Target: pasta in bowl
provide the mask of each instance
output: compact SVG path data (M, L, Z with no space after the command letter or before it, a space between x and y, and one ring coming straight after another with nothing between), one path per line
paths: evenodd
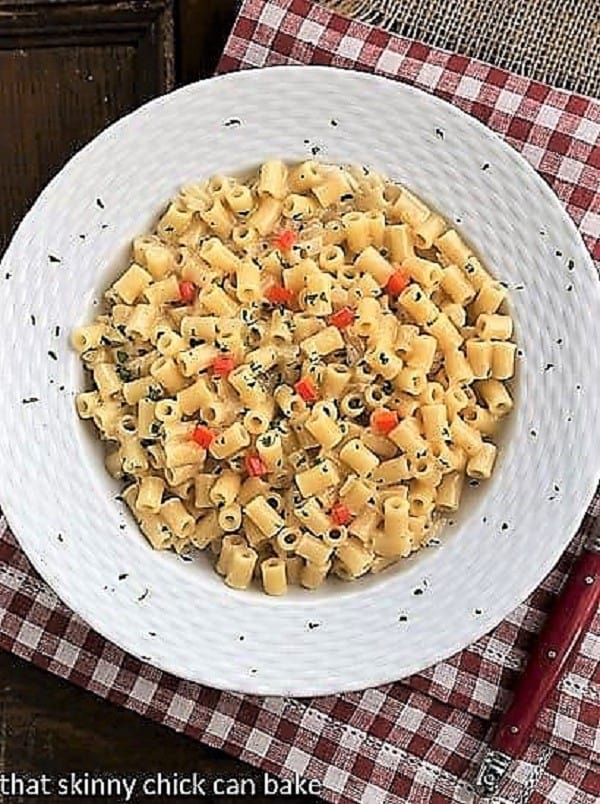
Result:
M183 187L161 218L153 234L135 239L131 264L105 295L107 310L71 337L93 379L93 389L77 395L78 415L92 420L107 445L107 471L126 482L123 496L151 545L157 549L205 549L229 587L244 589L255 579L269 595L283 595L291 584L314 590L331 574L347 581L381 571L423 547L438 531L445 515L458 509L464 478L489 479L496 459L495 430L513 406L506 383L514 374L516 345L512 341L512 319L504 310L506 292L448 223L404 187L362 167L323 164L313 160L291 165L272 159L245 180L222 176Z

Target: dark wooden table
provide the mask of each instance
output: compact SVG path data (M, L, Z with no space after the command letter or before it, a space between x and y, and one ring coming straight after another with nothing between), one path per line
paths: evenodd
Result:
M82 0L24 0L18 3L0 1L0 255L17 224L46 182L79 147L116 118L172 87L212 74L235 15L235 0L162 0L86 2ZM247 765L119 707L110 704L11 655L0 653L0 773L19 772L58 774L73 771L125 774L163 771L255 779L260 790L262 774ZM271 796L252 800L294 804L299 798ZM168 802L191 801L184 797L171 797ZM218 797L219 802L230 802L232 797ZM42 801L66 801L49 797Z

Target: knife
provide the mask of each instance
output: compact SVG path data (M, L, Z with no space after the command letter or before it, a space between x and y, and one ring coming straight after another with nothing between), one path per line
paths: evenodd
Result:
M496 794L512 760L521 757L527 746L539 715L556 687L569 662L574 656L597 610L600 600L600 517L584 545L583 551L576 561L562 590L545 623L517 685L512 702L501 718L489 748L481 763L476 780L476 792L483 797L488 797Z

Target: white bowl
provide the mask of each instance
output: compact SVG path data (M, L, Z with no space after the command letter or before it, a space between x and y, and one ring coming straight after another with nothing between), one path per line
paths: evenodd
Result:
M461 649L495 626L542 580L571 539L595 488L600 450L600 293L596 273L578 232L550 190L519 155L479 123L443 101L399 83L359 73L316 67L280 67L234 74L191 85L152 102L112 126L76 155L48 186L20 226L2 262L3 300L0 345L0 396L3 425L0 436L0 490L5 513L29 559L59 596L101 634L131 653L175 675L221 688L264 694L312 695L363 688L407 676ZM512 287L510 298L520 350L515 410L502 435L500 456L493 479L472 492L438 548L428 548L400 567L352 584L333 583L314 593L298 591L283 599L233 591L224 586L203 557L192 563L152 550L115 496L118 490L104 472L101 447L75 413L74 397L84 378L67 340L71 329L94 315L94 301L123 268L132 237L149 229L169 197L187 180L252 168L269 157L304 159L315 147L321 160L365 163L405 183L457 225L495 275Z

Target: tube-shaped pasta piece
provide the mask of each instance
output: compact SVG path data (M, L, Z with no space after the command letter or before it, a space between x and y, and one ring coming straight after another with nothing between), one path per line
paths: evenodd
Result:
M413 395L418 395L423 392L427 384L427 377L423 369L409 366L404 366L393 379L394 388L402 392Z
M161 355L168 357L172 357L186 348L186 343L183 337L171 329L163 331L156 337L156 346Z
M361 336L369 336L377 331L378 326L381 315L381 308L379 302L373 298L362 298L357 305L355 327L357 333Z
M269 195L276 199L280 200L284 198L286 194L286 190L288 170L285 164L279 160L269 160L261 165L258 187L258 191L259 195Z
M122 386L122 382L117 373L115 365L111 363L98 363L93 368L93 377L101 398L105 400L109 399L121 391Z
M251 260L246 259L242 261L236 269L236 276L237 282L236 291L236 295L239 301L243 304L247 304L255 301L259 301L261 297L260 276L260 269L258 265Z
M491 370L491 375L494 379L501 380L505 380L510 378L514 375L515 367L516 344L505 341L492 341Z
M430 292L438 288L443 278L443 272L441 268L437 263L415 256L407 258L402 264L402 267L410 276L414 280L425 290Z
M215 545L220 542L220 537L222 532L218 523L218 516L216 511L212 511L201 518L196 524L196 526L190 538L191 543L198 549L203 550L210 545L214 549Z
M426 220L431 214L430 209L418 198L413 194L404 188L402 188L402 192L389 211L390 218L393 220L399 220L410 225L413 230Z
M468 461L466 467L466 474L470 477L477 479L490 479L497 454L497 448L492 442L484 442L481 448L476 454L471 456Z
M275 472L283 466L283 448L281 436L276 430L270 430L257 437L256 442L256 447L259 455L269 472Z
M405 260L415 256L414 251L414 244L411 235L409 226L404 223L399 225L390 225L386 226L384 240L385 245L389 253L390 261L401 264Z
M372 370L382 376L386 379L390 380L398 376L403 367L403 361L382 343L380 347L376 349L365 352L365 360Z
M229 586L235 589L246 589L250 583L258 557L256 551L247 546L237 546L232 549L228 563L227 572L225 576L225 583Z
M272 232L281 215L281 202L273 197L267 196L263 196L260 200L257 209L248 217L248 226L255 229L264 237Z
M201 377L191 385L180 391L177 395L177 401L182 414L185 415L191 415L201 409L206 407L215 402L217 398L215 393L206 377Z
M483 435L492 436L496 431L498 423L498 419L492 415L488 409L478 405L466 407L462 412L460 417L471 426L480 431Z
M232 318L238 315L239 306L224 290L215 283L211 283L202 291L199 298L205 309L216 316L220 316L226 318Z
M323 510L316 497L310 497L295 509L295 514L304 527L317 536L322 536L330 530L332 523L330 519Z
M250 444L250 436L240 422L235 422L220 433L221 434L212 441L209 447L209 451L212 456L217 459L222 459L230 457Z
M239 257L233 252L217 237L213 237L203 242L200 251L200 256L212 267L223 273L235 272L239 269L241 262Z
M422 393L419 397L419 401L421 405L430 404L440 404L445 402L445 389L439 382L428 382L427 385Z
M264 496L259 495L244 505L244 512L262 533L271 538L285 525L284 521L281 517L268 503Z
M195 520L184 506L179 498L172 498L162 503L160 510L161 515L174 535L180 538L189 538L195 529Z
M452 421L458 414L462 410L469 405L469 399L464 389L459 386L450 385L445 393L445 402L448 412L449 421Z
M218 514L218 523L224 532L234 532L240 529L242 519L242 515L241 506L237 503L232 503L221 508Z
M472 338L466 341L466 353L474 379L486 379L491 375L492 367L492 342L476 338Z
M314 216L318 210L318 204L314 199L302 194L292 193L283 200L282 209L282 215L287 218L291 218L294 220L302 220Z
M214 504L210 497L210 492L212 487L218 476L206 473L200 475L196 472L194 479L195 489L194 504L196 508L200 509L211 508Z
M456 303L447 303L441 305L441 310L454 326L460 330L465 327L466 321L466 311L464 307ZM462 332L464 338L466 338L465 332Z
M427 332L435 337L441 350L445 352L460 347L464 339L462 335L450 320L446 314L440 313L434 322L425 325Z
M235 502L241 487L241 479L238 473L226 468L221 474L214 478L208 495L210 502L214 505L219 507L223 506L226 507L231 505Z
M476 331L480 338L487 340L507 340L512 336L513 324L512 317L498 314L488 314L482 313L477 317L476 324Z
M201 344L185 351L179 353L176 359L185 377L190 377L209 368L219 353L217 348L211 344Z
M352 190L345 173L342 169L335 168L324 172L323 181L310 188L323 208L328 207L339 202L342 196L352 192Z
M380 460L378 456L364 445L358 438L349 441L343 446L339 453L339 459L352 468L359 476L363 477L373 472L376 467L380 465Z
M319 264L322 269L327 272L335 275L340 268L344 265L344 253L343 249L336 245L329 245L324 247L319 256Z
M474 378L473 372L469 363L463 351L459 349L448 349L445 354L446 364L446 371L449 383L457 386L467 385L473 382Z
M339 493L340 498L343 502L354 514L358 513L364 509L370 499L374 499L374 485L356 476L350 475L342 486ZM379 466L375 471L379 471Z
M440 314L440 310L419 285L413 282L402 292L398 299L400 305L418 324L423 325L436 321Z
M152 283L153 279L152 275L134 262L130 267L112 286L126 304L133 304L144 292L148 286Z
M142 261L154 280L159 281L169 275L175 268L175 258L173 252L166 246L160 242L156 242L146 246L143 250L143 254L135 254L134 248L134 255L137 262Z
M425 438L431 443L435 443L439 444L449 440L447 409L445 404L432 404L421 406L421 416Z
M365 547L364 543L357 538L348 538L343 543L336 547L335 554L337 558L355 579L367 572L371 564L373 557L373 553Z
M297 474L295 479L298 487L302 495L306 497L321 493L331 486L337 485L340 480L335 464L327 459L306 470Z
M396 427L389 432L388 437L399 447L409 455L423 455L427 453L428 446L427 442L421 435L418 421L413 417L407 417L400 422Z
M455 229L450 229L435 240L435 245L449 263L454 263L463 267L473 254L472 249L464 243L458 234Z
M251 210L253 206L253 199L251 190L246 186L235 182L226 187L224 194L227 203L231 210L237 214L248 214Z
M409 479L410 475L407 459L405 455L382 462L373 473L373 480L382 485L390 485L398 483L401 481Z
M98 323L93 324L77 328L71 333L71 343L78 353L82 353L99 346L102 336L106 334L107 330L106 324Z
M494 281L487 271L482 266L479 260L472 255L465 264L461 266L473 286L479 291L483 285L492 283Z
M464 422L461 418L457 416L450 425L450 435L454 443L463 449L468 456L473 456L482 448L482 441L481 434L476 430Z
M334 326L329 326L314 335L304 339L300 344L303 351L308 355L316 355L322 357L327 355L344 347L344 341L339 329Z
M310 562L305 563L300 572L300 584L306 588L311 589L316 589L323 583L331 567L331 561L321 565Z
M421 249L428 249L432 247L433 243L448 227L444 218L437 214L432 213L422 221L418 222L414 229L414 236L417 247Z
M506 290L498 281L490 281L482 284L472 305L471 311L473 316L476 317L483 313L488 314L496 313L506 296Z
M216 326L218 320L216 316L186 316L181 319L180 329L182 337L186 339L197 338L209 343L214 343L216 338Z
M409 510L410 516L429 516L434 507L436 494L436 490L434 486L427 481L419 479L413 479L410 483L408 495Z
M166 390L169 395L175 395L186 386L186 379L183 375L172 357L159 356L150 366L150 373Z
M231 236L232 229L235 221L234 217L224 204L221 198L214 196L211 205L203 211L199 212L201 217L216 236L222 240L228 240Z
M474 300L476 293L475 289L457 265L452 264L443 269L443 276L441 282L441 286L447 295L456 303L464 307Z
M432 335L419 335L411 340L409 350L406 359L407 366L420 369L423 373L428 373L431 369L437 348L437 341Z
M154 549L159 550L167 549L171 546L172 540L172 535L162 517L150 514L140 516L138 521L142 532Z
M502 417L509 413L513 406L513 402L504 384L498 380L494 379L489 379L476 383L476 389L483 399L492 415L498 417Z
M377 249L372 246L368 246L362 250L356 259L354 264L359 271L369 273L381 287L385 286L393 272L391 264L381 254Z
M238 548L243 548L247 546L244 538L239 535L225 535L222 540L220 552L215 568L218 573L222 575L226 575L229 568L233 551ZM216 521L218 518L217 512L213 512Z
M303 533L298 542L295 549L295 553L310 562L319 565L323 565L327 563L333 551L332 547L328 546L319 538L307 533Z
M321 396L325 399L339 399L350 381L352 376L349 368L343 364L331 363L324 368L323 379L320 390Z
M137 510L141 513L145 513L158 514L161 508L162 496L165 486L165 484L161 477L148 475L141 478L139 489L135 505Z
M332 448L341 441L343 435L342 431L335 421L323 411L314 411L312 415L307 420L305 424L306 429L310 432L323 448L328 450Z
M263 588L266 594L277 596L287 594L287 584L286 561L281 558L272 557L262 561L260 565Z
M464 478L464 473L453 471L444 476L440 485L438 486L436 500L436 507L440 510L446 512L452 512L458 509L461 496Z
M313 316L326 316L332 313L332 304L331 300L332 290L332 279L328 274L322 273L317 274L315 273L309 276L306 283L306 291L301 294L301 300L306 313Z

